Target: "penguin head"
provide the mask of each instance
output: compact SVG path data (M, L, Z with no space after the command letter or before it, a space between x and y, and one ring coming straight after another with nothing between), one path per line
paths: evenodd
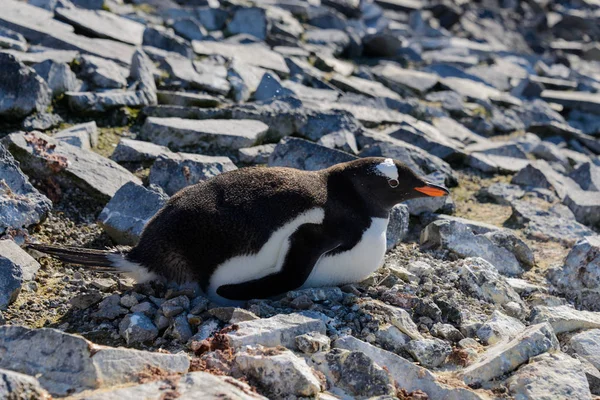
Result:
M412 170L401 162L390 158L374 157L368 157L347 163L348 167L343 169L351 173L354 185L362 197L377 204L379 208L389 210L397 204L407 200L422 197L434 197L447 196L450 192L444 187L431 183L420 177Z

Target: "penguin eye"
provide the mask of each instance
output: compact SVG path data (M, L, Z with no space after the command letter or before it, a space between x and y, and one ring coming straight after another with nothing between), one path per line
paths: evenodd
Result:
M387 183L391 186L389 187L395 188L399 185L399 181L395 179L391 179L387 181L389 182Z

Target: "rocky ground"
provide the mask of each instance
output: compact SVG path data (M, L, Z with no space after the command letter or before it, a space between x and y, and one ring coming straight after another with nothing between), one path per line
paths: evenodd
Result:
M0 397L10 399L67 398L74 399L310 398L481 399L593 399L600 395L600 5L593 0L546 1L382 0L270 0L266 1L142 0L0 0L0 254ZM364 282L346 286L293 291L274 299L249 301L244 308L219 307L192 288L159 283L140 285L112 272L69 265L23 250L27 241L101 248L135 245L146 221L179 189L217 174L250 165L288 166L312 171L363 156L394 157L433 181L451 187L451 197L412 200L395 208L390 218L386 264Z

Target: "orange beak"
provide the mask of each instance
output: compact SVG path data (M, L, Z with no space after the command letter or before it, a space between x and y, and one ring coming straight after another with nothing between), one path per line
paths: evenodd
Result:
M422 187L416 187L415 190L424 194L431 197L437 197L446 196L450 193L449 192L445 187L427 183L427 185Z

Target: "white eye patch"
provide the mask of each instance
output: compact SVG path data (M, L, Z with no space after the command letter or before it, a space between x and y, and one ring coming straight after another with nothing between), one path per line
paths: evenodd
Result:
M398 170L394 162L391 158L387 158L381 163L376 166L376 170L378 174L382 175L391 180L398 180L399 175L398 174Z

